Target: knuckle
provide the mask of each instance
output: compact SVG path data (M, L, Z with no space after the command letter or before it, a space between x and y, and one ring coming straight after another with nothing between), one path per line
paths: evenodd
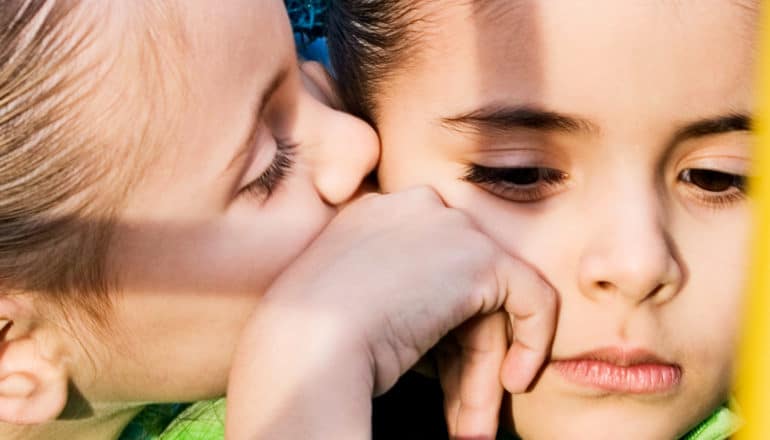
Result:
M506 254L501 251L497 256L500 268L507 273L512 274L520 278L525 278L525 280L535 279L536 277L529 267L524 264L519 260Z
M462 229L458 230L451 230L445 235L447 244L453 248L457 256L462 258L462 263L469 267L483 268L491 266L495 255L494 245L489 238L480 232L470 229Z
M376 208L384 203L387 198L387 196L372 193L366 195L362 197L345 207L345 209L341 212L343 213L347 212L356 214L362 211L369 211Z
M479 305L479 309L485 313L491 312L499 307L499 297L498 299L499 286L496 277L486 272L485 275L477 278L473 291L473 296Z
M542 293L542 300L546 306L551 307L557 307L559 302L558 296L554 288L549 284L543 280L540 280L543 286Z
M475 229L472 221L468 214L464 212L457 209L451 208L445 208L442 212L442 217L444 222L448 224L463 230L467 229L471 230Z
M473 230L468 233L468 239L472 247L478 255L482 257L485 261L490 262L498 259L502 253L499 247L485 234L477 230Z

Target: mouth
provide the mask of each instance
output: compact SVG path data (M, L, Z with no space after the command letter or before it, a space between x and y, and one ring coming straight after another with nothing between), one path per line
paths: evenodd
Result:
M665 393L672 390L680 383L682 376L682 370L679 365L665 361L653 353L645 350L610 347L589 352L570 358L552 360L550 364L561 376L570 382L582 386L620 394L652 394Z

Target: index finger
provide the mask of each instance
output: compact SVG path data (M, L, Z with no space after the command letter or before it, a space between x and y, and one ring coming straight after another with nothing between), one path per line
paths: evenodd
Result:
M506 390L512 393L518 393L526 391L538 373L549 353L554 336L558 309L558 299L554 289L532 268L520 261L504 256L498 266L498 279L501 294L505 295L503 306L511 319L513 334L513 342L503 362L500 379Z

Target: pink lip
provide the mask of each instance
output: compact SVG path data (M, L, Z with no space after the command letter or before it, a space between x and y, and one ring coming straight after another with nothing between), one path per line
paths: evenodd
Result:
M679 366L662 360L654 354L644 350L626 350L614 347L596 350L566 359L556 359L551 362L551 366L565 378L573 383L615 393L646 394L662 393L672 390L681 380L682 372Z

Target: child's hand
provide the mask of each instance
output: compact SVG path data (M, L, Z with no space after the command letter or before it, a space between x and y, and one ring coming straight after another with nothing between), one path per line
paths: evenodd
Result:
M360 438L370 432L371 397L387 391L417 360L451 330L472 317L504 308L511 315L516 342L509 352L505 363L517 365L507 386L523 389L531 382L547 354L554 331L556 301L554 291L530 268L505 254L462 213L445 207L434 191L422 188L397 194L367 197L344 209L303 255L275 282L244 334L235 360L229 388L228 432L283 436L308 436L323 438Z
M492 314L474 318L455 330L440 343L434 351L444 397L444 412L450 439L494 439L498 428L500 408L504 392L501 371L509 343L508 331L509 327L508 317L502 311ZM508 368L513 368L514 375L517 366L508 363Z
M453 439L470 439L495 438L504 390L514 393L525 392L533 379L528 373L522 374L522 370L527 371L536 365L539 369L543 361L536 353L518 356L514 349L506 356L511 340L515 338L514 344L522 344L522 340L538 340L536 323L529 328L535 331L529 336L522 335L521 331L527 331L526 327L518 329L519 334L512 334L509 317L503 311L472 318L449 334L435 349L438 371L444 395L444 410L449 436Z

